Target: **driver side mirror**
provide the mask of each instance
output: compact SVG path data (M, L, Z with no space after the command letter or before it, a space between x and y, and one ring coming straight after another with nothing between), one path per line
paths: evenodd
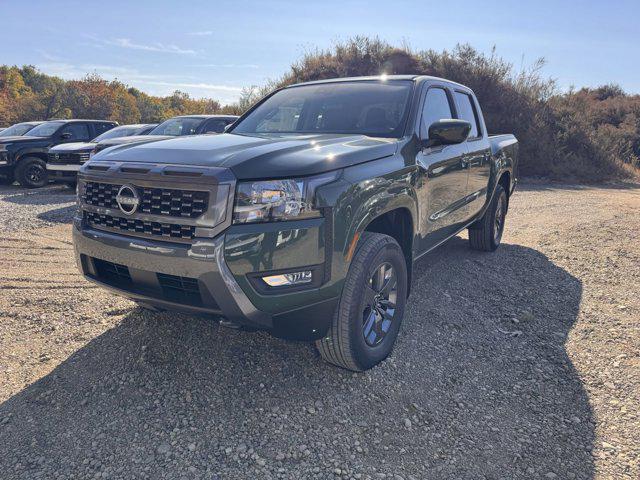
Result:
M422 147L424 148L442 145L449 145L462 143L466 140L471 130L471 124L465 120L455 119L447 119L437 121L430 125L428 132L428 139L422 139Z
M64 140L72 138L72 134L69 132L65 132L61 134L60 138Z

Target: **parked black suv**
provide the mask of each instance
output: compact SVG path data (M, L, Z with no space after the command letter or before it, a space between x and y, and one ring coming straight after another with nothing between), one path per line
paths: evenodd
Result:
M235 122L240 117L231 115L190 115L188 116L179 116L168 119L159 125L146 135L135 135L124 138L116 138L100 141L95 147L92 153L95 154L111 146L127 144L137 144L153 142L180 136L215 133L222 133L227 126Z
M133 124L115 127L105 132L88 142L80 142L66 143L54 146L48 150L47 169L52 180L75 185L77 173L81 165L90 158L90 154L96 146L98 142L106 140L134 136L146 135L159 124Z
M22 185L30 188L45 186L48 182L48 176L46 167L47 151L54 145L65 143L88 141L118 125L118 122L98 120L55 120L42 123L29 131L28 135L20 136L0 137L0 175L3 175L6 182L11 183L16 180Z
M40 121L36 121L32 122L23 122L14 124L4 129L0 130L0 137L18 136L22 136L27 134L30 130L44 122Z

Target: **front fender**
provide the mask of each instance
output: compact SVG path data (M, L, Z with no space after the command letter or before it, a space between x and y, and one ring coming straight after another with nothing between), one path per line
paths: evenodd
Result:
M352 184L344 193L345 202L336 204L334 220L336 261L333 265L341 275L346 275L358 240L361 234L374 219L390 211L403 208L409 211L414 226L416 225L417 211L417 198L415 186L417 176L415 167L406 167L402 159L398 157L384 159L346 170L344 178Z
M40 147L26 147L19 150L17 150L13 156L14 162L12 163L17 164L23 157L34 156L40 158L46 162L46 154L48 149Z

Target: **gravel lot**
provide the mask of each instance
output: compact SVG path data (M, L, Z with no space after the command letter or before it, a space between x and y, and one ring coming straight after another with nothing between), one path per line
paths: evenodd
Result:
M69 220L74 208L71 192L56 187L35 191L0 186L0 478L58 478L361 479L639 479L640 469L640 189L631 187L602 189L564 186L524 185L513 199L503 245L494 255L471 252L461 236L419 262L403 328L394 356L372 371L357 375L324 364L310 344L283 342L265 335L222 329L212 319L147 312L82 280L72 260Z

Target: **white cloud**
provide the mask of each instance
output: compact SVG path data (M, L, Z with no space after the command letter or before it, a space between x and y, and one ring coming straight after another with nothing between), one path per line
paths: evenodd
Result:
M256 69L260 68L259 65L255 64L235 64L231 63L233 64L204 64L192 65L195 67L218 68L241 68Z
M203 90L209 90L221 92L229 92L238 93L242 92L243 88L242 87L223 85L203 83L190 83L174 82L152 81L148 81L144 83L153 85L164 86L175 88L185 88Z
M96 73L103 78L110 80L117 79L127 85L138 88L152 95L166 96L177 90L181 90L196 98L213 98L224 104L238 100L243 87L228 85L183 81L188 77L172 75L164 75L144 74L132 68L109 65L93 64L74 64L63 62L47 62L39 65L39 69L45 73L57 76L67 80L84 78L88 73Z
M130 39L124 38L119 38L105 41L107 44L130 49L164 53L170 53L184 55L195 55L196 51L189 49L184 49L172 44L165 45L161 43L147 44L141 44L132 42Z
M206 30L208 31L202 31L188 32L187 35L194 36L209 36L213 35L214 32L210 30Z

